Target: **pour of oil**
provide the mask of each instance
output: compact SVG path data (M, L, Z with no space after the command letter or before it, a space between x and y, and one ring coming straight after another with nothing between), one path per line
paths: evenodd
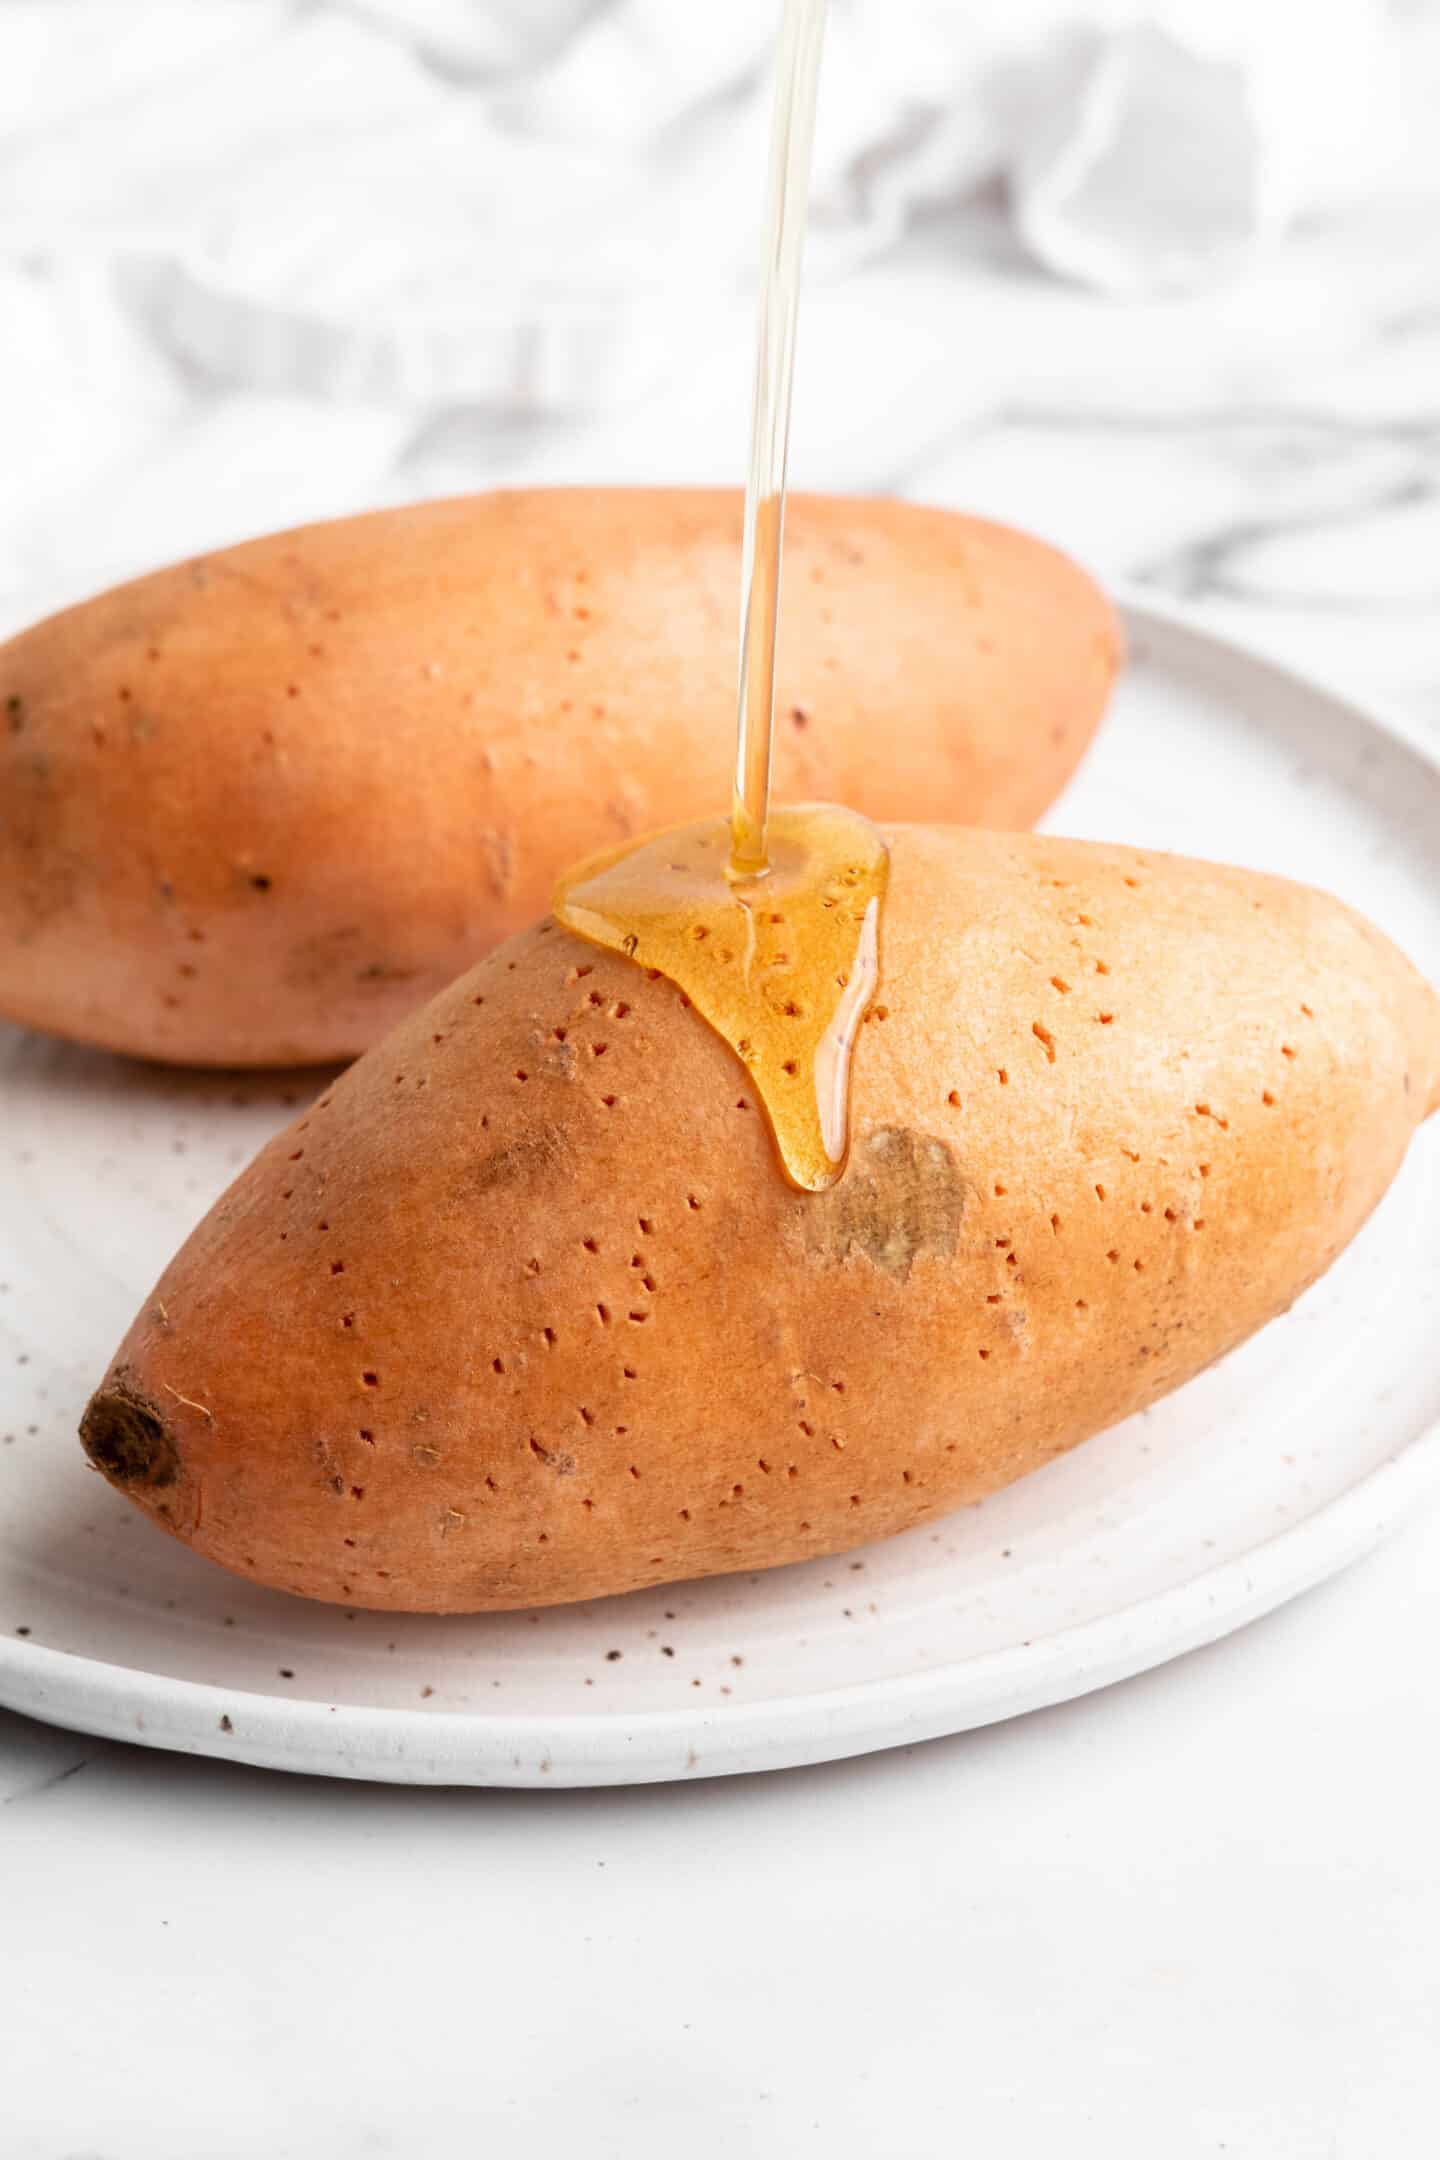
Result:
M560 881L553 912L566 927L672 979L741 1059L770 1123L785 1174L800 1189L820 1190L836 1182L847 1154L849 1073L855 1041L879 979L879 921L888 874L888 851L878 829L853 812L829 805L770 810L771 756L786 472L805 211L826 0L786 0L778 60L743 551L736 775L731 816L680 827L588 861Z
M785 499L795 351L807 198L827 0L787 0L778 55L758 321L751 436L742 555L741 630L736 769L732 809L734 869L752 875L765 869Z

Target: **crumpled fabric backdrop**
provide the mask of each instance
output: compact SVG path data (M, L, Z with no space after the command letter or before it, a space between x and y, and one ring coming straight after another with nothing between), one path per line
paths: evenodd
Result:
M776 0L329 0L0 0L0 625L169 555L301 518L498 478L739 478ZM1435 10L1374 0L1167 0L1150 5L1074 0L834 0L822 91L802 368L808 391L800 429L815 484L871 483L846 447L889 427L902 451L908 381L949 369L956 412L1053 363L1034 335L1034 288L1041 277L1146 306L1235 278L1288 227L1383 186L1425 118L1439 72ZM1003 271L963 338L917 329L888 267L919 252L962 293L980 261Z

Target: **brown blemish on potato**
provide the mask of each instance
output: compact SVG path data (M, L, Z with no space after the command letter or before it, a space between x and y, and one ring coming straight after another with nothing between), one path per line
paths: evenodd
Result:
M357 924L340 924L297 941L280 960L281 979L287 987L299 990L329 991L341 980L348 982L353 974L353 942L363 936L363 927Z
M559 1476L569 1476L574 1474L578 1466L575 1457L567 1450L547 1447L532 1436L528 1443L530 1451L540 1462Z
M91 1398L80 1423L80 1440L91 1463L116 1487L160 1489L173 1484L180 1473L179 1451L157 1405L129 1387L119 1374Z
M542 1047L542 1065L545 1072L554 1077L570 1080L576 1077L578 1059L575 1046L565 1041L563 1030L553 1030L552 1033L560 1039L548 1042Z
M475 1167L469 1185L471 1193L518 1186L528 1187L557 1177L565 1171L569 1153L566 1136L555 1127L547 1127L498 1147Z
M513 891L516 881L515 846L510 832L497 828L486 828L478 835L488 888L497 901L504 903Z
M825 1193L806 1197L801 1216L807 1253L822 1264L839 1263L857 1252L897 1279L906 1281L917 1258L925 1253L944 1258L954 1254L968 1192L950 1149L936 1137L904 1128L882 1127L871 1133L855 1150L845 1177Z
M15 873L13 931L16 948L32 944L71 911L88 871L84 855L56 844L55 825L62 789L53 759L42 749L26 747L7 759L0 775L0 851L13 853ZM27 707L7 700L10 731L18 735L26 724Z

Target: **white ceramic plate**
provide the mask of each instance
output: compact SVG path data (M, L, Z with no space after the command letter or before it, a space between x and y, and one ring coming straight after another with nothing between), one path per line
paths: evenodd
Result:
M0 1028L0 1702L85 1731L285 1768L418 1783L577 1784L666 1779L811 1762L967 1728L1080 1693L1220 1636L1330 1573L1369 1546L1440 1476L1440 1132L1423 1133L1380 1212L1330 1274L1284 1319L1187 1389L982 1505L854 1556L544 1612L441 1620L338 1612L234 1581L154 1530L86 1468L73 1435L85 1397L166 1257L242 1162L314 1086L313 1076L260 1081L158 1072ZM1440 761L1384 724L1269 664L1146 608L1130 608L1131 666L1100 744L1052 823L1066 831L1227 858L1321 883L1365 909L1433 976L1440 976Z

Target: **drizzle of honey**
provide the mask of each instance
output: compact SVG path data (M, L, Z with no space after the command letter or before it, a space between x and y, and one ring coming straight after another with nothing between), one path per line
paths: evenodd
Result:
M567 928L673 980L739 1057L767 1114L786 1176L800 1189L822 1190L840 1177L847 1153L849 1073L855 1041L879 980L879 921L888 875L888 851L877 828L853 812L829 805L770 809L776 647L789 429L805 208L826 0L786 0L778 63L744 536L736 776L731 817L679 827L587 861L560 881L552 911Z
M736 1053L766 1111L786 1174L800 1189L823 1190L841 1175L847 1151L849 1073L854 1042L879 980L878 923L888 874L888 849L875 827L854 813L827 805L775 809L770 816L767 871L752 879L730 867L731 827L723 818L686 825L591 860L561 881L554 913L571 930L670 978Z

